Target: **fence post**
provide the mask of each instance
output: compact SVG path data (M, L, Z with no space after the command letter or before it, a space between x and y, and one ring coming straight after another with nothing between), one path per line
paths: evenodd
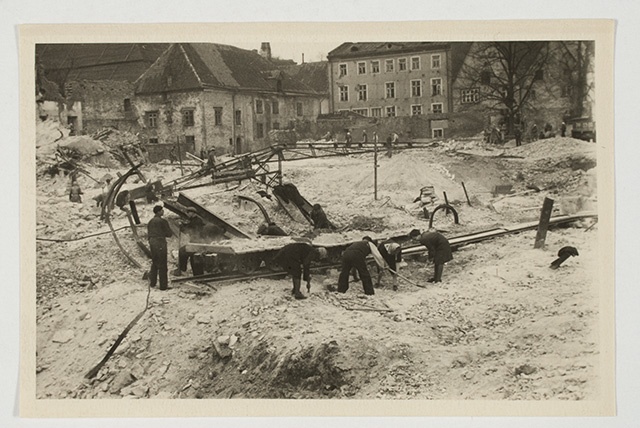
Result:
M555 200L545 197L541 211L539 223L535 240L534 248L543 248L545 244L545 241L550 219L552 213L554 201Z

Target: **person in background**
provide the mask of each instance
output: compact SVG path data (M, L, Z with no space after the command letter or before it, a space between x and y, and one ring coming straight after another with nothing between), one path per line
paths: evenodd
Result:
M516 125L514 130L514 134L516 147L521 146L522 140L522 132L520 126L521 125Z
M345 249L342 255L341 262L341 270L338 282L338 292L345 294L349 287L349 277L351 270L355 268L363 285L365 295L375 295L371 277L366 264L366 258L370 253L378 265L383 268L386 267L384 260L377 249L376 244L370 237L365 236L362 240L354 243Z
M427 282L441 282L444 265L447 262L453 260L451 248L448 240L444 236L433 229L429 229L426 233L421 233L418 229L414 229L409 233L409 237L413 240L419 242L427 248L428 252L428 260L434 262L434 277Z
M348 130L347 128L345 137L346 143L346 147L350 147L352 143L352 136L349 129Z
M295 299L299 300L306 299L300 290L301 284L301 277L306 283L308 293L310 290L311 279L310 274L310 266L312 261L321 260L327 258L327 253L326 249L319 247L314 247L310 244L303 242L296 242L284 246L276 255L273 260L277 264L281 266L286 272L292 276L293 287L292 292Z
M77 179L73 178L71 184L69 195L69 201L71 202L78 203L82 203L82 196L81 196L83 193L77 181Z
M362 134L362 143L368 143L368 137L367 133L365 129L363 129Z
M532 142L537 140L538 138L538 128L536 124L534 123L531 128L531 140Z
M387 137L385 146L386 150L386 156L390 158L392 157L393 150L392 147L392 142L393 138L391 134Z
M561 132L561 137L565 137L566 135L566 131L567 127L565 122L563 121L561 124L560 130Z
M149 275L150 287L156 287L158 279L160 283L159 290L168 290L167 267L167 245L166 238L173 236L168 221L162 218L164 212L162 206L157 205L153 207L154 217L148 223L148 238L151 254L152 262Z

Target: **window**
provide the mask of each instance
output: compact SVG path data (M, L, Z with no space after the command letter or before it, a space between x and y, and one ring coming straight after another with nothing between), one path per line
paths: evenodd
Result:
M358 73L359 75L366 74L366 62L358 62Z
M386 116L389 117L395 117L396 115L396 107L394 106L387 106L386 109Z
M273 101L272 106L272 114L276 115L279 114L279 102L277 101Z
M422 105L412 105L411 108L411 114L414 115L422 115L423 113Z
M129 98L125 98L127 99L124 99L124 111L127 112L131 111L132 110L131 101Z
M392 59L388 59L386 60L385 61L385 72L393 72L394 70L394 60Z
M398 70L401 71L406 71L407 69L407 59L405 58L402 58L398 59Z
M375 107L371 108L371 116L374 117L381 117L382 115L382 108L380 107Z
M376 61L371 61L371 72L374 73L379 73L380 71L380 63L377 59Z
M441 103L435 103L431 105L432 112L435 114L439 114L443 113L443 104Z
M222 124L222 108L220 107L214 107L214 120L215 126L221 126Z
M264 138L264 124L260 123L257 123L256 130L256 138L260 138L258 139Z
M411 69L414 70L419 70L420 68L420 57L412 57L411 60Z
M272 127L275 131L276 130L280 129L280 125L279 122L275 121L277 122L273 122Z
M189 109L187 110L183 110L182 114L183 126L194 126L194 111L193 109Z
M303 116L303 103L301 102L297 102L296 105L296 112L297 116Z
M367 99L367 85L358 85L357 89L358 95L358 100L361 101L366 101Z
M386 98L395 98L395 82L387 82L386 84L385 82L386 94Z
M441 55L439 54L435 54L431 55L431 68L434 69L439 69L441 66Z
M357 113L363 116L368 116L368 109L366 108L362 108L364 109L353 109L353 112L356 113Z
M263 101L261 100L257 100L255 101L256 109L256 114L263 114L264 110L263 105Z
M340 101L345 102L349 100L348 87L348 86L344 85L346 86L340 86L339 90L340 94Z
M340 77L348 75L347 74L347 64L339 64L339 75Z
M414 97L421 97L422 95L422 84L421 80L411 80L411 96Z
M149 111L151 112L146 112L146 118L147 126L150 128L157 128L158 124L158 112L156 111Z
M491 76L492 74L490 70L485 70L481 72L480 80L482 85L489 85L491 82Z
M150 143L148 144L158 144L158 138L149 138L148 142Z
M443 129L441 128L435 128L437 129L432 129L432 138L443 138Z
M185 136L185 142L188 147L192 147L191 146L195 147L195 137L193 136Z
M432 78L431 80L432 96L442 95L442 79L440 78Z
M461 103L464 104L476 103L479 99L479 89L475 88L471 88L473 89L462 90L461 93Z
M242 123L242 114L241 110L236 110L235 113L235 124L237 125L241 125Z

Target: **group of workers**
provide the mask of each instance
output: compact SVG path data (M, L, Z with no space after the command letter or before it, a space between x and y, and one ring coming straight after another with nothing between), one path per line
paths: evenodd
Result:
M359 279L362 283L365 295L375 295L373 281L367 265L367 257L371 254L377 266L377 283L379 287L382 274L386 269L392 274L393 289L397 291L398 262L402 262L402 247L391 240L379 243L366 235L362 240L351 244L341 254L341 269L338 280L337 292L345 294L349 287L349 279L352 272L355 280ZM311 284L310 268L312 262L327 259L327 249L320 247L315 247L309 242L295 242L286 245L278 251L273 261L292 277L293 286L292 293L295 299L306 299L301 290L301 281L305 280L308 292ZM149 273L150 286L155 288L159 284L159 290L168 290L167 263L167 240L173 233L167 220L163 218L164 210L162 206L157 205L153 208L154 216L148 223L148 238L152 261ZM428 282L441 282L444 264L453 259L449 242L443 235L434 230L421 233L417 228L408 233L411 239L424 245L428 252L428 259L434 263L433 276ZM220 227L210 224L205 224L193 207L186 208L188 219L183 224L181 230L191 243L196 242L209 243L221 238L225 232ZM186 251L183 244L179 250L179 267L174 273L177 277L187 270L187 265L190 258L193 275L200 275L204 273L202 263L195 254Z

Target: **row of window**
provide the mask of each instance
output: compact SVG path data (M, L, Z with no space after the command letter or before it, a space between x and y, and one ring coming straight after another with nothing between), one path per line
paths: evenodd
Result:
M393 117L397 116L397 106L388 106L384 107L356 108L350 110L364 116L378 117L382 117L384 112L384 116L389 117ZM420 115L424 114L423 105L419 104L411 105L411 115ZM434 114L438 114L443 113L443 103L432 103L430 112ZM342 111L348 111L346 110L339 110Z
M423 97L423 85L422 80L410 80L410 89L411 97ZM442 94L442 78L431 78L431 96L437 96ZM368 98L368 85L364 84L356 85L357 101L366 101ZM385 82L385 98L396 98L396 82ZM339 100L342 102L349 102L349 85L343 85L339 87Z
M406 71L410 68L412 70L421 70L421 58L417 56L409 59L405 58L391 59L384 59L384 71L388 73L396 71L396 62L398 71ZM368 65L366 61L361 61L357 62L357 75L364 75L368 73L367 66L369 65L371 74L375 74L380 73L381 60L371 60ZM431 69L440 69L441 65L441 54L431 54ZM340 77L347 76L349 72L347 63L339 63L339 73Z
M266 109L268 113L268 108L271 108L271 114L278 115L279 113L279 101L267 102L262 101L264 100L256 99L255 102L255 108L256 114L264 114ZM298 101L296 104L296 116L303 116L304 112L303 103Z

